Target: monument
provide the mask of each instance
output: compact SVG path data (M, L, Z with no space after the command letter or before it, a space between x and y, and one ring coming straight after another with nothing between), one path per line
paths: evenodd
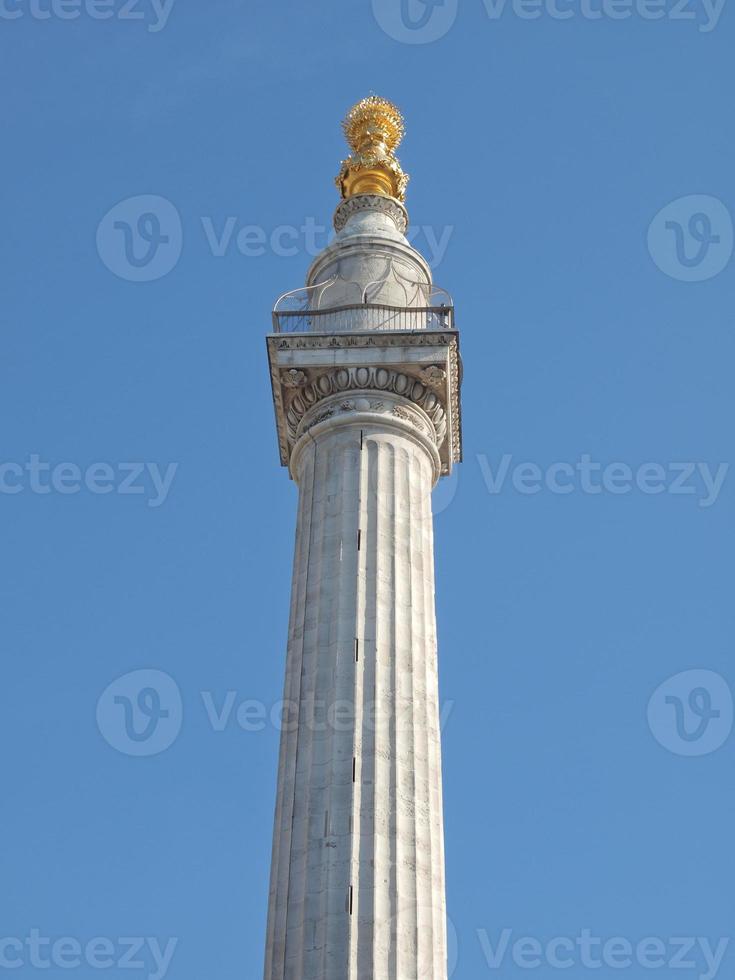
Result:
M276 304L267 341L280 457L299 489L284 699L290 707L281 735L264 980L447 980L447 965L442 798L431 490L461 457L459 340L450 296L434 285L427 262L407 241L406 177L394 153L404 133L402 116L391 103L372 95L351 108L343 127L351 150L336 179L342 199L334 215L335 239L312 263L304 288L284 294Z

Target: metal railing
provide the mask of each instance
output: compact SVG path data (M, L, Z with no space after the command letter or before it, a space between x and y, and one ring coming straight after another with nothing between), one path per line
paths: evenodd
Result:
M273 310L273 325L275 333L313 332L324 333L339 333L363 330L405 331L418 330L454 330L454 308L447 305L423 307L402 307L365 303L324 309L290 310Z

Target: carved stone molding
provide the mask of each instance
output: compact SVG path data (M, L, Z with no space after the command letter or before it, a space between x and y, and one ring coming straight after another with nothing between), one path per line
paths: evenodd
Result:
M352 397L345 399L342 392L336 392L309 407L298 425L289 460L289 468L294 479L299 480L301 463L306 447L322 437L327 438L339 427L351 426L383 432L396 430L412 437L429 455L434 473L433 482L437 481L445 470L440 457L435 425L424 409L404 396L387 391L380 392L381 397L375 397L376 392L357 390Z
M400 405L395 405L392 410L392 414L396 417L408 422L421 432L425 432L426 428L421 420L415 412L407 409Z
M317 377L290 396L286 408L286 417L289 439L293 442L299 437L302 418L316 405L323 400L341 392L363 391L376 395L384 392L398 395L422 408L431 421L433 430L431 434L438 448L443 444L447 433L446 413L439 396L411 375L388 367L376 366L346 366L320 373Z
M405 347L409 346L430 347L443 346L457 349L457 331L444 331L440 332L419 330L411 331L376 331L340 334L301 333L269 335L278 351L292 350L362 348Z
M456 338L452 338L450 346L451 350L451 356L449 360L449 366L451 381L450 387L451 395L451 403L448 407L455 422L451 430L451 458L455 461L461 461L462 457L461 430L461 410L460 393L461 381L460 360L458 354L458 344Z
M337 208L334 215L334 226L337 233L343 229L352 215L367 210L380 211L388 215L394 222L399 232L404 235L408 225L408 214L405 207L397 199L380 195L362 194L351 197L340 204Z
M283 385L288 388L299 388L304 386L307 382L307 375L302 371L295 369L290 369L282 373L281 378Z
M435 365L431 365L421 371L419 376L422 382L430 388L440 390L443 386L446 379L446 371L440 367Z
M384 331L336 334L308 332L270 334L267 339L280 459L283 466L289 466L300 433L299 426L306 417L330 410L339 422L344 409L339 406L370 400L370 414L374 416L380 401L386 402L382 417L387 425L407 424L392 413L395 404L409 411L415 407L427 431L421 434L418 427L411 426L421 439L432 443L438 452L443 475L450 473L453 464L461 460L460 367L458 332L453 330Z

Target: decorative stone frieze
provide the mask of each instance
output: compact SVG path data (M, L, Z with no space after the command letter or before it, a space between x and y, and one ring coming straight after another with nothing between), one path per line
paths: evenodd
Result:
M331 432L338 428L351 427L360 429L363 433L380 431L410 438L427 452L432 461L434 484L442 475L442 465L438 450L439 440L434 422L425 409L405 396L389 391L378 392L358 389L353 398L345 399L343 393L338 391L315 402L304 413L294 431L293 441L294 445L289 462L291 474L298 483L302 454L305 446L320 437L320 432ZM375 394L381 394L382 398L376 398Z
M406 411L415 406L426 414L431 436L441 459L441 472L446 475L461 457L458 334L454 331L386 331L354 334L274 334L267 337L281 459L283 465L288 467L293 446L299 437L301 421L311 409L338 392L353 397L358 390L374 400L387 392L404 399Z
M296 369L291 369L282 373L282 382L285 387L290 388L299 388L305 385L308 379L305 373Z
M363 194L351 197L340 203L335 212L333 221L336 232L340 232L352 216L365 211L378 212L388 215L394 222L398 231L402 234L406 232L408 224L408 214L404 205L395 198L378 195Z
M335 393L356 390L378 392L392 392L421 407L429 418L437 448L443 443L446 436L446 414L439 394L431 390L410 374L380 366L360 366L339 368L319 374L310 382L302 385L299 390L288 397L286 412L289 438L294 442L298 436L300 423L309 409Z

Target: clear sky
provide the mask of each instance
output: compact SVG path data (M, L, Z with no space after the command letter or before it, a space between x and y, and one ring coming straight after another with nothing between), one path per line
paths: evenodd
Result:
M398 102L408 122L400 159L412 176L407 202L420 246L455 299L464 363L464 462L436 494L436 541L449 913L457 935L454 978L525 977L532 961L536 977L647 976L732 977L735 943L708 969L705 943L677 953L675 937L706 937L713 949L733 931L733 582L733 397L735 265L732 261L734 13L714 3L674 0L487 0L322 2L109 0L0 0L3 156L2 205L2 712L0 976L61 975L85 979L141 963L123 976L178 980L250 980L261 975L278 743L277 727L261 718L281 697L297 490L279 466L264 340L276 296L301 285L314 249L323 247L337 196L332 180L345 150L338 123L350 104L372 91ZM601 945L585 948L584 931L605 941L621 936L598 969ZM128 709L140 715L130 730L119 721Z

